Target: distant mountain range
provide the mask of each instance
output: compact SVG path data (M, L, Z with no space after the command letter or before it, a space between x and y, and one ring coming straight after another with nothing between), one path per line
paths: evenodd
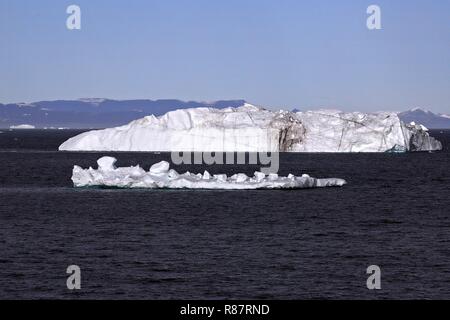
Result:
M430 129L450 129L450 115L440 114L436 114L430 111L425 110L418 108L413 109L399 114L400 119L406 123L415 122L421 124Z
M171 110L201 107L208 107L221 108L242 106L246 100L223 100L212 102L181 101L172 99L158 100L117 100L90 98L89 99L44 101L30 103L0 104L0 128L33 126L37 128L98 128L113 127L126 124L136 119L152 114L159 116ZM418 108L408 111L399 113L399 117L406 123L414 122L422 124L430 129L437 128L450 128L450 115L437 114Z
M97 99L92 99L43 101L27 104L23 103L11 104L0 104L0 128L8 128L12 126L31 125L37 128L97 128L112 127L126 124L133 120L152 114L158 116L172 110L179 109L202 107L212 107L216 108L237 107L244 104L245 100L227 100L211 102L203 102L172 100L121 100Z

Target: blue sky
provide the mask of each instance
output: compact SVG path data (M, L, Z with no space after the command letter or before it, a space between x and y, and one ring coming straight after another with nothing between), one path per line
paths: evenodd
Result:
M243 98L253 103L276 108L291 107L314 109L321 107L368 111L385 110L402 110L414 107L423 107L438 112L450 113L450 0L382 0L310 0L306 1L292 0L184 0L94 0L0 0L0 102L28 102L47 99L71 99L83 97L103 97L119 99L150 98L174 98L202 101ZM70 32L66 27L66 8L72 4L80 5L82 12L82 30ZM382 30L369 31L366 27L366 8L372 4L380 5L382 12Z

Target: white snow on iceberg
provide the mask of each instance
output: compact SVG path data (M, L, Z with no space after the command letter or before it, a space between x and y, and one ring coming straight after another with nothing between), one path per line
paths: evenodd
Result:
M155 189L159 188L178 189L221 189L234 190L257 189L295 189L342 186L346 184L345 180L336 178L324 179L319 179L313 178L307 175L298 176L290 175L286 177L280 177L276 174L272 174L266 175L260 172L256 172L252 178L242 173L236 174L230 177L224 174L212 175L205 171L204 174L193 174L188 172L181 174L170 168L169 163L164 161L154 164L148 172L139 166L115 168L116 159L112 157L103 157L98 160L98 169L83 169L78 166L74 166L73 170L72 179L75 187L98 187L121 188L148 188Z
M148 116L120 127L99 130L83 133L64 142L58 149L64 151L157 151L170 152L174 151L201 152L362 152L411 151L426 151L443 149L440 142L429 136L428 132L419 126L405 125L395 113L380 113L366 114L357 112L349 113L328 110L301 112L272 111L246 104L238 108L215 109L211 108L197 108L172 111L160 117Z

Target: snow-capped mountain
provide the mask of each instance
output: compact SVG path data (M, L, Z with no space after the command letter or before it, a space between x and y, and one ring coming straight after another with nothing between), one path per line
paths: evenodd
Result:
M408 111L400 113L399 114L400 119L406 123L410 123L412 122L419 123L430 129L450 129L450 115L442 114L436 114L430 111L419 108L415 108Z
M172 100L116 100L93 98L83 98L85 99L73 100L43 101L30 103L0 104L0 128L7 128L25 123L35 126L36 128L51 127L82 128L102 128L121 125L150 114L153 114L158 116L172 110L200 107L212 107L216 108L235 107L242 105L246 101L240 100L229 100L210 102L203 102Z
M151 115L134 121L125 126L83 133L64 142L59 149L63 151L138 151L239 152L357 152L418 151L441 150L442 144L430 136L427 129L420 125L403 123L395 113L376 113L366 114L357 112L349 113L332 110L306 111L307 112L272 111L246 103L242 107L221 109L209 108L195 108L172 111L158 117Z

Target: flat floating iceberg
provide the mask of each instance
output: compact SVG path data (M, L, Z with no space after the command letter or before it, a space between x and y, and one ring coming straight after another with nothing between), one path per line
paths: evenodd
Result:
M348 113L331 110L308 111L304 112L272 111L246 104L237 108L216 109L212 108L197 108L172 111L160 117L148 116L120 127L85 132L66 141L58 149L64 151L149 151L172 152L350 152L425 151L442 150L442 144L430 136L425 127L415 124L405 125L395 113L374 113L368 114L356 112Z
M300 177L291 174L287 177L280 177L276 174L272 174L266 175L261 172L256 172L252 178L242 173L236 174L230 177L224 174L212 175L205 171L204 174L193 174L188 172L181 174L170 168L169 163L164 161L154 164L148 172L139 166L115 168L116 158L110 157L102 157L97 161L98 165L98 169L84 169L78 166L74 166L73 170L72 179L75 187L97 187L120 188L181 189L214 189L237 190L272 189L296 189L326 187L340 187L346 184L345 180L336 178L324 179L317 179L304 174Z
M31 129L35 129L35 126L33 125L26 124L22 124L20 125L14 125L10 126L10 129L20 129L24 130Z

